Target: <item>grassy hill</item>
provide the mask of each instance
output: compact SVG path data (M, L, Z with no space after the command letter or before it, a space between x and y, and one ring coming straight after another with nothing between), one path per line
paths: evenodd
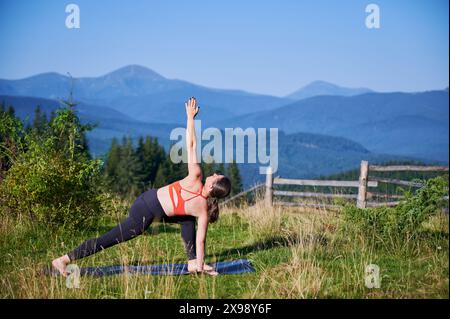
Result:
M444 298L448 298L448 219L437 217L430 220L417 240L406 241L398 247L382 248L360 235L351 235L341 214L319 210L307 210L295 208L283 208L265 209L260 203L253 207L231 207L224 210L218 223L212 225L208 233L206 262L211 262L247 258L256 267L256 272L239 275L220 275L216 277L191 275L183 276L157 276L125 274L99 278L82 276L79 289L67 289L63 277L42 276L41 272L52 260L86 239L109 230L123 217L130 203L113 202L109 218L104 219L100 227L72 233L60 231L50 233L44 225L31 227L24 223L18 223L2 218L0 229L0 291L0 298L202 298ZM184 250L180 238L178 225L153 224L145 235L109 249L75 263L80 267L107 265L142 265L179 262L185 262ZM381 286L378 290L365 287L365 266L376 263L381 269Z

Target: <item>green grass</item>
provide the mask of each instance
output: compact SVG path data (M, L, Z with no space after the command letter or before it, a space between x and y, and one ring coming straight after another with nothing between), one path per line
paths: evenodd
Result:
M59 276L45 276L40 272L54 258L65 253L87 239L107 231L123 217L128 205L116 203L112 214L101 222L97 229L80 230L71 232L49 230L45 225L31 225L27 222L3 217L0 228L0 298L7 298L448 298L449 277L448 262L448 216L438 216L429 221L417 239L387 248L374 244L371 239L343 231L343 220L339 212L285 208L265 209L260 202L251 207L225 209L217 223L210 226L207 242L207 262L248 258L256 268L256 272L239 275L220 275L216 277L201 275L175 276L119 275L97 278L82 276L79 290L66 288L65 279ZM154 224L145 235L76 262L79 267L122 264L146 264L176 262L184 262L185 256L178 225ZM366 289L364 282L364 268L371 263L379 265L381 270L381 289Z

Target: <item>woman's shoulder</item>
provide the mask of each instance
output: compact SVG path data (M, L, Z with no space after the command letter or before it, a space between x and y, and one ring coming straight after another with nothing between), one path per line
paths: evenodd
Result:
M189 190L195 191L200 190L203 188L203 184L200 178L197 179L191 178L189 176L185 177L185 178L178 181L177 181L183 188L187 188Z

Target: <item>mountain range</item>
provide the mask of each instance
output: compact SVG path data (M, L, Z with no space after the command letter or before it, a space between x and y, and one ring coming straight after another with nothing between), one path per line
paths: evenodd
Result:
M316 81L285 97L256 94L238 90L226 90L210 88L176 79L169 79L143 66L130 65L102 76L74 78L56 73L45 73L18 80L0 80L0 102L14 107L21 118L32 118L34 109L38 104L47 114L60 106L58 99L66 98L72 88L78 114L83 122L99 124L88 136L91 151L97 156L106 152L113 137L121 138L125 133L136 139L140 135L151 135L157 137L164 146L168 148L170 131L175 127L184 125L185 117L183 103L189 96L196 96L199 102L202 127L214 126L220 129L227 127L277 127L280 131L279 138L280 174L291 177L309 177L338 172L356 167L361 159L369 159L377 162L394 159L419 159L427 162L448 163L448 89L414 93L380 93L364 88L346 88L322 81ZM258 178L255 166L243 165L244 182L248 185Z
M373 152L380 152L448 162L449 128L449 95L447 90L416 93L369 93L353 96L316 96L298 101L273 110L254 113L237 117L229 120L225 119L213 123L219 127L226 127L237 123L243 127L276 127L288 133L305 132L345 137L360 143Z
M189 96L196 96L200 103L200 107L209 112L202 112L202 118L205 122L217 118L218 114L223 118L276 108L294 100L266 95L252 94L247 92L235 90L225 90L209 88L176 79L168 79L149 69L135 65L130 65L99 77L85 77L73 79L73 94L78 101L95 105L105 105L137 119L154 123L184 123L185 117L183 103ZM72 85L72 79L68 76L52 73L46 73L19 80L0 80L0 95L5 95L37 97L52 99L62 98L67 96Z

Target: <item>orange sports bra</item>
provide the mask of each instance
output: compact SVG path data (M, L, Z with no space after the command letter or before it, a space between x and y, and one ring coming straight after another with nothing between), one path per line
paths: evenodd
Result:
M206 199L208 198L204 196L201 193L203 187L201 188L200 193L193 192L186 189L182 187L179 181L177 181L169 185L169 189L170 199L171 199L175 215L186 215L185 206L185 202L197 197L200 196ZM181 190L183 190L190 193L196 195L184 200L181 195L181 194ZM176 206L175 203L173 191L174 189L178 200Z

